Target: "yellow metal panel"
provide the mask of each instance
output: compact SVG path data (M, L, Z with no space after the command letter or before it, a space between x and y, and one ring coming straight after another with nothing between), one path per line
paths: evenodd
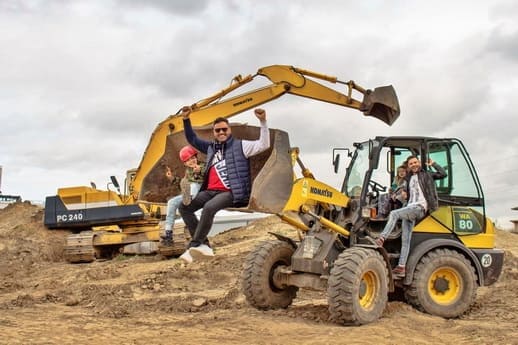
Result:
M105 231L116 232L120 232L123 230L117 225L106 225L104 226L96 226L92 227L92 231Z
M58 195L66 205L73 204L77 204L100 203L98 207L102 206L102 203L106 203L106 206L112 206L113 203L119 205L123 204L118 194L112 191L106 191L94 189L90 187L83 186L60 188L58 188Z
M344 207L349 203L349 198L337 190L321 182L307 178L302 178L295 181L292 190L291 195L283 211L299 211L300 207L303 205L309 206L314 205L318 202Z
M450 229L444 226L429 215L426 217L414 227L414 232L435 233L451 233Z
M459 237L466 246L470 248L482 248L491 249L495 247L495 230L491 220L486 218L486 233L472 235L460 236Z
M451 207L447 206L442 206L432 213L434 218L436 218L440 223L444 224L447 228L452 229L453 229L453 225L452 221L453 221L451 210Z
M160 231L157 227L154 231L150 231L137 233L124 233L108 232L96 234L93 241L94 246L110 245L135 243L149 241L158 241L159 239Z
M456 233L459 235L459 239L469 248L494 248L495 234L495 230L491 221L486 218L486 232L473 234L467 233ZM428 233L451 233L452 231L447 227L446 227L430 216L426 216L420 223L416 225L413 231L415 232ZM449 222L448 226L452 227L452 216L447 216L447 212L451 212L449 207L441 207L440 209L433 213L434 217L439 218L446 223L449 218Z

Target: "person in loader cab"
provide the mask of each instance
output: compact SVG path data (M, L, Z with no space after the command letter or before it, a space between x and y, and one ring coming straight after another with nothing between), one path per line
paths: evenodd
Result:
M201 259L214 256L213 250L210 246L207 238L213 223L215 215L219 210L230 207L242 207L248 204L251 191L251 178L249 158L266 150L270 147L270 138L266 120L266 111L258 108L253 111L260 122L260 136L258 140L241 140L233 137L229 122L226 118L220 117L215 119L212 126L214 141L207 141L199 138L193 130L189 117L192 110L189 106L184 106L181 113L183 118L185 134L187 141L198 150L207 155L206 166L203 183L199 192L189 205L181 205L179 211L192 237L187 249L179 258L190 264L195 259ZM195 211L202 209L200 219L196 218Z
M175 221L176 213L181 203L186 204L190 203L192 197L197 194L203 181L204 162L199 162L197 156L198 152L192 147L186 144L179 152L179 157L186 167L185 175L180 182L180 186L181 194L168 199L165 223L165 234L161 238L162 245L168 246L172 245L173 239L173 229ZM172 181L174 177L169 166L166 169L166 177Z
M379 237L375 240L376 244L381 247L394 228L398 220L402 220L401 248L398 265L393 269L393 276L400 279L406 275L406 263L409 252L412 232L416 222L424 217L427 213L431 213L438 208L438 198L434 180L441 179L447 176L443 168L438 164L429 159L427 165L433 167L436 171L426 171L422 169L421 163L416 156L409 156L406 161L408 170L406 178L407 183L406 187L407 203L405 207L397 209L391 211L386 225Z

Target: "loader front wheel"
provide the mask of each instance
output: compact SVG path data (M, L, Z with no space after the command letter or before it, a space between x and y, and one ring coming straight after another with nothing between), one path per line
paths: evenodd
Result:
M335 322L340 324L359 325L370 323L380 318L386 306L388 298L388 271L383 257L376 251L368 248L354 247L343 251L335 261L328 282L328 299L330 318Z
M268 241L260 244L250 253L246 259L242 276L242 290L248 302L256 308L265 310L270 309L286 308L291 304L299 288L291 285L284 288L280 288L275 285L273 281L273 276L276 268L283 266L290 266L291 260L294 250L292 246L286 242L280 241Z
M412 282L405 292L407 301L418 309L433 315L449 318L460 316L471 306L475 299L477 287L476 277L474 269L470 262L461 254L453 250L445 249L437 249L425 255L420 261L416 267Z

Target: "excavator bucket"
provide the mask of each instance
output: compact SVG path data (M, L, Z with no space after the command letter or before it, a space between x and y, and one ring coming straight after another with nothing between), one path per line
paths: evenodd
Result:
M263 156L256 156L251 158L251 169L253 181L250 200L247 208L253 211L268 213L280 213L284 208L291 194L294 176L288 133L280 130L274 129L270 131L271 146L269 150L265 152Z
M252 184L252 189L249 204L238 209L242 211L272 213L281 212L290 196L293 182L293 168L291 159L289 138L286 132L276 129L270 129L270 148L263 152L250 158L250 164ZM179 157L179 152L182 147L188 144L185 138L184 132L178 132L168 136L164 155L157 162L143 181L141 192L142 198L147 201L158 202L166 202L170 197L180 194L179 183L185 172L185 168ZM255 140L259 138L260 128L255 126L250 126L242 124L231 123L233 137L248 140ZM213 135L211 125L194 129L200 138L213 141ZM168 167L171 171L173 176L172 181L168 180L165 174ZM198 158L205 161L205 155L200 153Z
M359 109L367 116L372 116L390 125L392 125L397 119L400 113L400 109L398 99L394 89L392 85L375 88L374 91L370 90L366 90L363 101Z

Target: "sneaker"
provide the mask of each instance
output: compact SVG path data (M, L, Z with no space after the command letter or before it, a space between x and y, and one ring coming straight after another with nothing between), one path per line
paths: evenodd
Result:
M393 277L396 278L401 278L405 277L406 273L406 271L405 266L397 265L392 271Z
M203 244L199 246L190 248L190 252L192 256L192 258L198 260L202 260L214 256L214 254L213 249L208 246Z
M375 239L375 242L377 246L382 247L383 247L383 246L385 239L383 237L379 237Z
M186 179L188 178L182 178L182 180L180 182L180 188L182 196L182 203L185 205L189 205L191 202L191 189L190 182Z
M166 230L164 236L160 236L161 240L161 244L164 246L171 246L173 242L172 234L172 230Z
M186 263L187 263L189 264L193 262L193 258L190 253L190 251L189 249L185 251L179 258L180 259Z

